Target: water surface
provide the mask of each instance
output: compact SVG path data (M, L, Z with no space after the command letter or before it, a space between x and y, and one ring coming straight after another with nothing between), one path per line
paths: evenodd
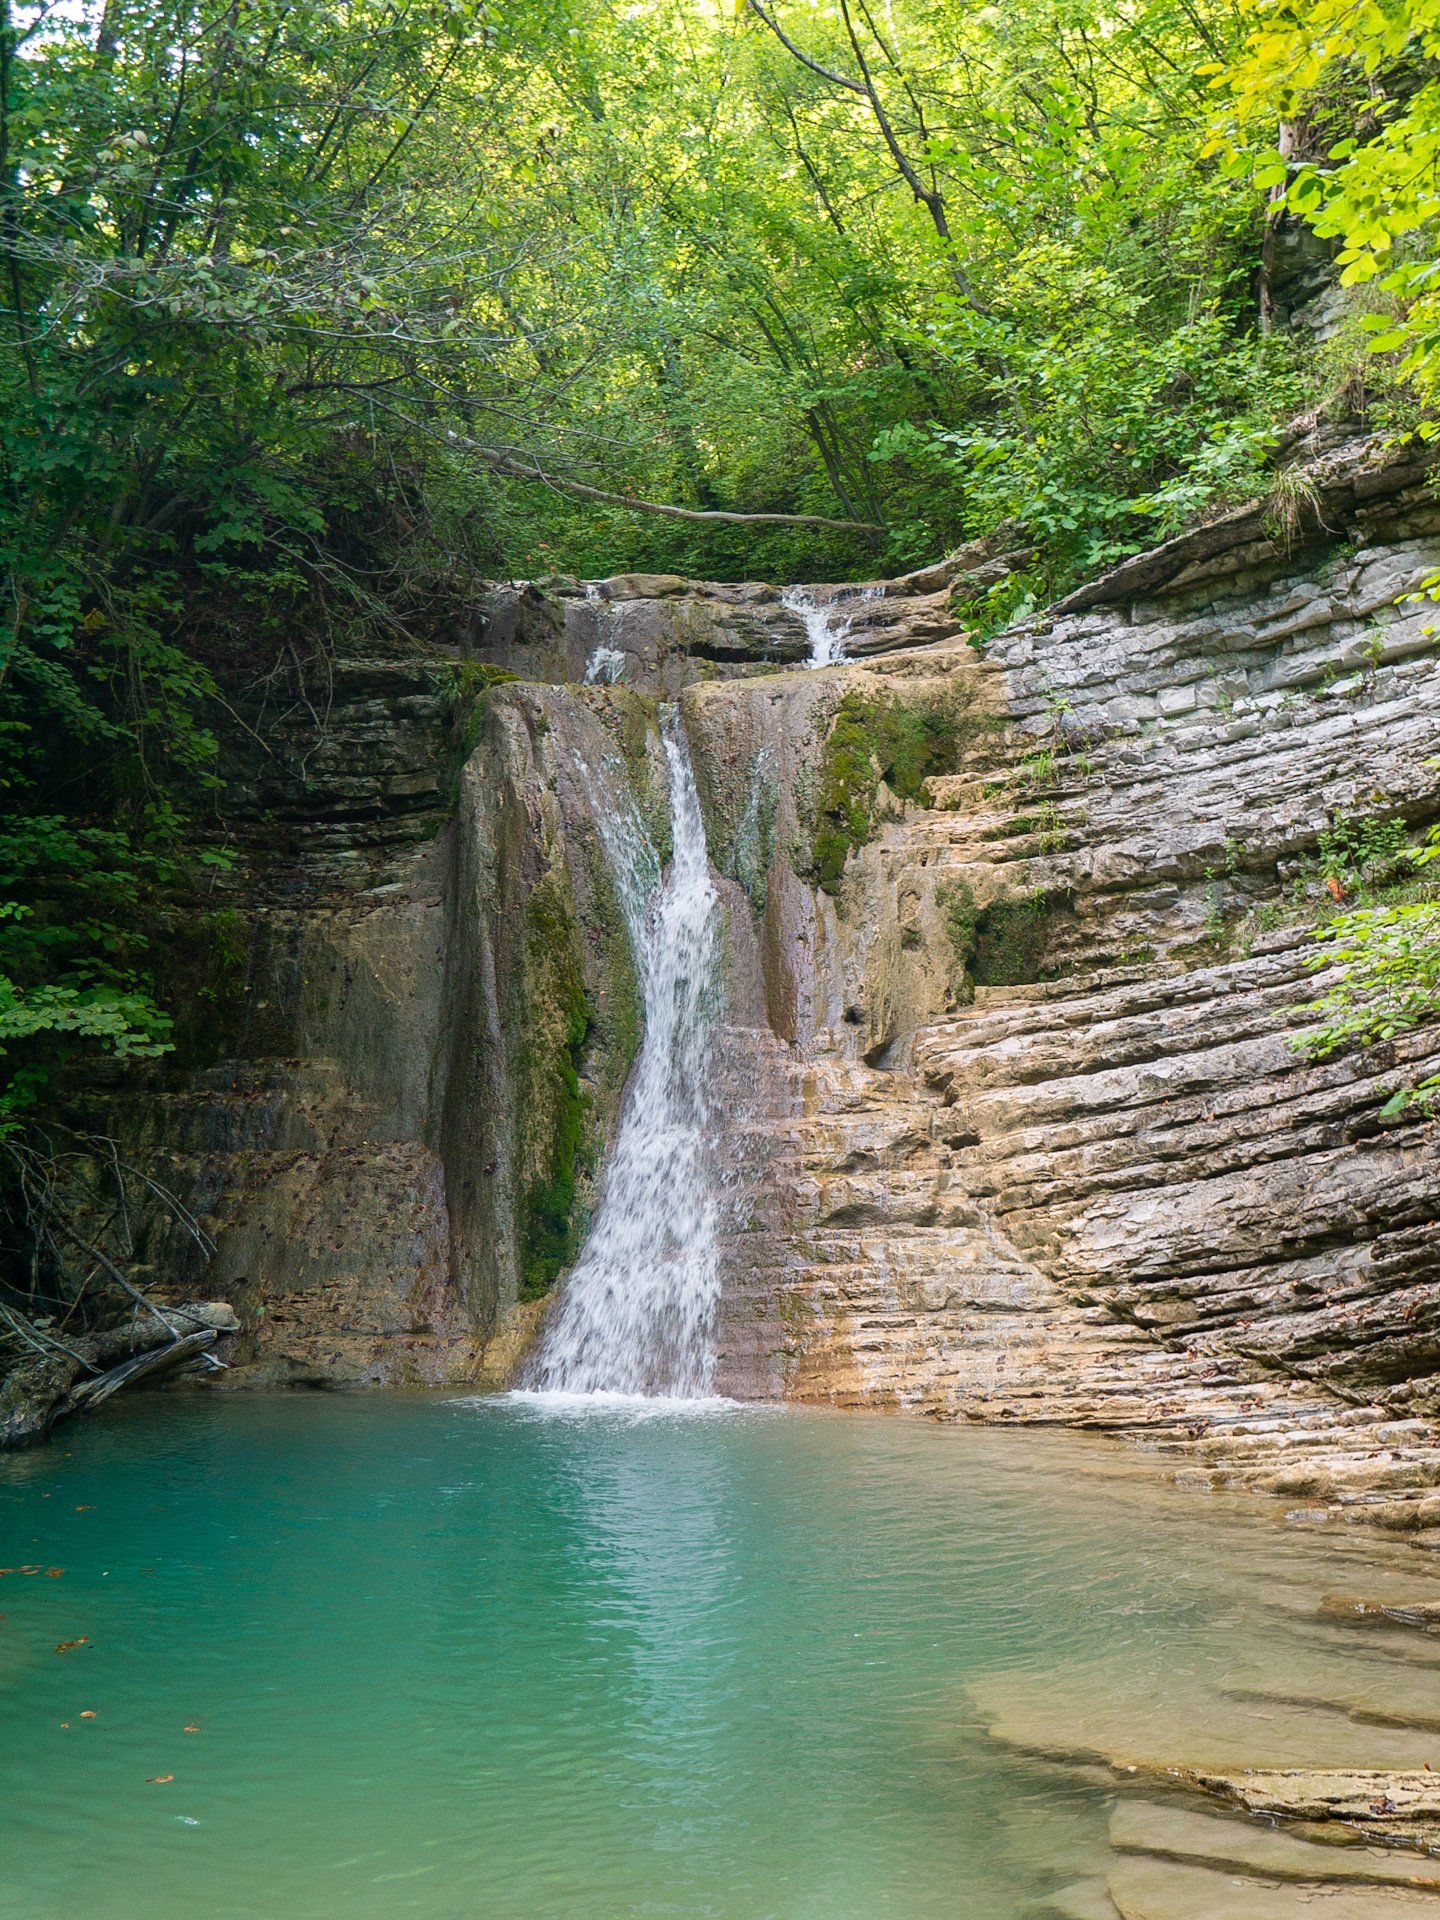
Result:
M1163 1691L1288 1644L1285 1606L1335 1577L1266 1518L1154 1488L1100 1443L794 1410L568 1414L524 1399L459 1402L430 1396L157 1398L119 1404L44 1452L0 1460L0 1561L62 1570L0 1579L0 1913L29 1920L174 1920L199 1914L280 1920L610 1920L629 1915L728 1920L1013 1920L1103 1850L1105 1784L1007 1754L987 1738L964 1698L967 1678L1112 1664Z

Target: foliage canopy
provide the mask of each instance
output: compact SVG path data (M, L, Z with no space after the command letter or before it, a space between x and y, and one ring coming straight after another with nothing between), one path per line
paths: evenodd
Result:
M0 787L0 1036L11 1111L75 1048L135 1054L168 1042L151 972L175 899L229 861L215 731L234 685L357 626L402 637L441 629L485 575L648 568L720 577L840 578L919 563L966 538L1020 528L1035 557L986 612L995 621L1258 485L1281 424L1314 393L1314 372L1289 339L1256 326L1265 233L1262 192L1237 179L1293 100L1338 67L1384 77L1431 53L1427 10L1320 4L1334 46L1275 80L1307 15L1261 0L1259 39L1223 0L1017 0L1003 9L954 0L746 0L298 0L0 0ZM1387 215L1385 157L1430 99L1423 71L1338 168L1371 225L1346 233L1359 274L1398 220L1424 234L1425 189ZM1235 68L1231 171L1207 155L1221 73ZM1297 208L1343 217L1319 162L1287 185ZM852 524L739 526L703 516L738 510ZM632 499L680 506L688 520L640 515ZM1406 282L1422 341L1426 281Z

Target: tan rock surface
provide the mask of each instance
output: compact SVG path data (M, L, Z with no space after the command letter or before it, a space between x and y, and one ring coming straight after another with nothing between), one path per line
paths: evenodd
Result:
M1122 1920L1412 1920L1429 1920L1440 1911L1440 1895L1393 1888L1361 1887L1306 1887L1269 1883L1252 1877L1160 1861L1129 1859L1119 1862L1109 1875L1108 1890Z
M1372 1846L1324 1844L1263 1823L1201 1811L1177 1801L1124 1799L1116 1806L1109 1825L1110 1844L1118 1853L1140 1855L1227 1872L1249 1873L1265 1880L1314 1884L1397 1886L1440 1893L1440 1862Z
M1423 824L1439 815L1440 675L1431 621L1395 603L1440 561L1440 509L1415 474L1362 449L1325 465L1330 530L1286 554L1241 515L1125 570L1108 587L1001 636L980 654L946 639L839 669L695 686L684 696L721 863L736 861L735 823L759 783L777 793L764 886L753 885L771 1048L769 1114L749 1121L771 1190L734 1258L728 1305L730 1375L737 1388L975 1419L1086 1425L1144 1435L1189 1487L1242 1486L1279 1494L1298 1522L1357 1520L1440 1540L1440 1458L1433 1427L1440 1330L1440 1124L1378 1118L1391 1089L1440 1069L1440 1028L1314 1065L1295 1052L1296 1005L1314 994L1311 929L1332 906L1319 875L1321 838L1349 820ZM846 689L901 702L948 697L964 720L960 771L932 783L930 809L880 800L873 840L852 854L833 898L796 878L817 764L835 704ZM959 887L982 916L1033 912L1041 950L1012 953L1012 980L961 986L948 913Z
M1249 509L1170 544L975 650L958 629L951 591L1005 557L976 551L903 580L826 590L853 620L854 665L804 673L802 621L773 588L638 576L496 589L458 651L533 682L491 690L455 734L457 657L339 660L321 730L303 701L255 714L230 746L232 814L253 865L244 978L222 1019L196 993L196 1045L141 1104L120 1093L98 1116L162 1160L219 1244L215 1284L241 1312L247 1359L277 1355L344 1380L504 1379L531 1320L516 1314L529 1200L546 1185L568 1057L561 979L582 978L592 1021L577 1063L591 1131L571 1216L582 1225L634 1038L633 982L594 834L598 791L654 808L654 695L681 696L715 861L726 882L731 1032L721 1049L731 1187L722 1376L732 1391L906 1408L951 1418L1086 1426L1139 1436L1186 1486L1268 1490L1302 1523L1368 1519L1426 1546L1440 1541L1440 1229L1438 1125L1379 1119L1389 1089L1440 1067L1440 1029L1314 1066L1295 1054L1323 836L1358 818L1422 827L1440 813L1440 670L1428 619L1396 601L1440 562L1440 509L1419 472L1368 446L1328 456L1316 480L1325 514L1287 550ZM804 878L817 772L835 708L844 694L948 707L960 753L920 806L878 791L872 839L852 855L833 895ZM197 1264L173 1237L152 1258L183 1288ZM986 949L955 950L955 901L968 901ZM544 940L526 929L538 886L558 915Z

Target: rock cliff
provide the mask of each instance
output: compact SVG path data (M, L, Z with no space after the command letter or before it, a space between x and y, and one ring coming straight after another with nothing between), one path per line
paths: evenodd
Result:
M1440 1029L1311 1065L1290 1044L1317 985L1308 965L1337 845L1356 862L1440 814L1440 707L1433 606L1403 602L1440 564L1440 515L1423 471L1352 448L1312 468L1303 512L1288 526L1242 512L1141 558L976 652L952 639L820 675L694 689L686 699L721 817L743 817L743 787L764 755L780 792L764 895L765 984L777 1090L767 1128L774 1169L750 1252L737 1246L729 1328L736 1378L793 1394L990 1420L1066 1422L1139 1431L1189 1456L1187 1473L1234 1478L1408 1528L1440 1522L1433 1443L1440 1291L1440 1144L1434 1122L1380 1118L1389 1091L1440 1066ZM924 804L899 805L883 784L829 888L812 886L826 765L851 709L878 715L886 703L924 713L945 701L953 732L952 773L928 780Z
M727 900L730 1037L723 1052L732 1188L721 1374L733 1391L1130 1430L1176 1451L1181 1472L1270 1486L1318 1512L1345 1507L1405 1528L1440 1526L1440 1452L1430 1440L1440 1376L1440 1156L1433 1122L1380 1117L1390 1087L1440 1066L1440 1028L1316 1065L1292 1049L1335 852L1379 870L1387 847L1440 815L1440 679L1431 607L1403 601L1440 565L1440 509L1424 466L1362 442L1315 461L1267 507L1238 512L1144 555L979 647L966 640L966 606L1008 563L987 549L874 589L816 589L848 622L847 662L807 671L804 619L773 590L646 577L497 589L453 650L342 663L326 694L233 729L232 801L247 850L244 963L202 998L188 1052L139 1105L115 1091L103 1117L159 1154L218 1246L206 1284L241 1313L238 1374L328 1380L504 1379L584 1229L637 1030L633 968L595 831L597 808L640 805L661 835L654 700L679 698ZM173 1235L151 1254L182 1296L199 1276Z

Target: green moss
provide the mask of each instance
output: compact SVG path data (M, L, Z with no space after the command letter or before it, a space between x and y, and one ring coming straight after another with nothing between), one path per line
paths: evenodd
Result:
M172 1049L166 1060L166 1072L187 1072L208 1067L235 1050L252 1007L247 992L255 922L240 905L228 905L217 909L178 912L154 947L154 966L160 1002L173 1017Z
M907 705L888 695L871 696L854 690L844 696L834 714L819 765L810 804L811 823L806 876L828 893L838 893L850 853L873 838L877 800L882 782L898 799L924 802L929 777L956 771L964 739L976 721L962 714L953 695Z
M955 999L963 1005L973 997L973 984L970 974L978 912L972 887L964 881L943 883L936 891L936 901L942 912L946 933L952 949L951 984Z
M1006 831L1013 836L1035 836L1039 853L1063 851L1072 839L1065 817L1053 802L1045 801L1032 813L1014 815Z
M446 777L442 786L447 814L457 804L461 771L480 742L488 709L489 694L495 686L519 680L518 674L473 659L446 662L435 670L449 731Z
M954 957L952 981L956 998L963 1002L971 997L975 985L1000 986L1031 984L1045 977L1048 936L1048 906L1042 893L1023 896L1003 895L981 910L969 885L962 881L947 884L936 892Z
M633 770L648 780L650 747L657 728L656 708L654 701L631 688L619 684L603 689L607 709L612 717L619 734L622 752Z
M1048 932L1046 902L1038 892L1026 898L1001 897L977 917L972 971L976 985L1015 985L1032 983L1044 978Z
M250 946L251 924L244 912L233 906L200 915L198 927L205 977L199 991L202 997L215 1001L233 1000L243 988Z
M548 1177L530 1186L525 1193L522 1218L520 1298L527 1301L544 1296L560 1273L575 1257L584 1233L576 1209L577 1179L589 1154L588 1104L580 1084L578 1062L590 1029L588 1006L575 1008L567 1034L566 1052L557 1063L558 1080Z
M540 1170L524 1187L520 1212L520 1298L541 1298L576 1255L587 1225L577 1204L579 1181L593 1160L590 1106L579 1077L585 1049L595 1022L579 961L577 932L564 874L553 869L533 887L526 905L525 959L531 1018L526 1055L525 1163Z

